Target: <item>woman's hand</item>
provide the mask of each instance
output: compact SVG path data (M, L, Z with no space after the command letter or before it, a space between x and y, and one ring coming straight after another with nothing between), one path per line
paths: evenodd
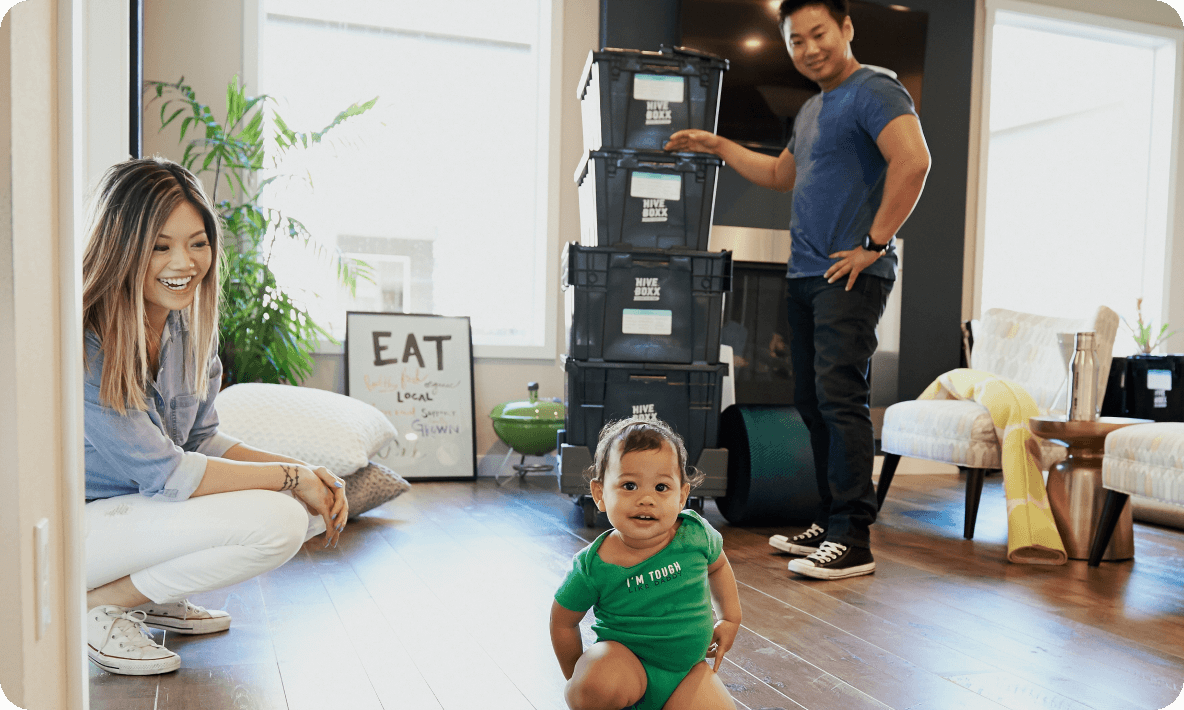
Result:
M706 657L716 659L712 671L717 673L725 655L733 645L740 624L725 620L720 620L715 624L711 643L707 650Z
M334 501L332 509L332 518L339 533L344 530L348 516L348 503L346 498L344 481L325 467L317 467L312 470L334 495Z
M710 132L698 129L685 129L672 134L663 148L668 151L681 152L695 152L717 154L722 141L720 137Z
M279 464L285 475L285 482L282 490L290 490L312 513L322 516L326 526L326 547L331 543L335 545L340 534L339 526L334 520L333 508L335 503L336 496L311 467L294 464Z

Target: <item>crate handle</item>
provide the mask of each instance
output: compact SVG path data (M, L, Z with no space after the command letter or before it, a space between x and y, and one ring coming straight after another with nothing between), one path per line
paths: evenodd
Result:
M722 57L711 53L682 46L677 46L671 47L662 43L659 51L664 54L688 56L718 61L727 61Z

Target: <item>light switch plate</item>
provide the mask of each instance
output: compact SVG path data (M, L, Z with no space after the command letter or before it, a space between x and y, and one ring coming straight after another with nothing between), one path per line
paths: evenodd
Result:
M34 544L36 619L36 640L43 638L51 621L51 609L49 597L49 572L50 566L48 537L49 533L49 519L43 518L34 525Z

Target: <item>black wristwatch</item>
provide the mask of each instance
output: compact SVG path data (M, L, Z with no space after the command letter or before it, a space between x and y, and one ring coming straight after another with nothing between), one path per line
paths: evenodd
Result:
M876 252L880 254L884 254L894 242L895 236L891 237L888 243L882 245L878 244L872 240L870 233L865 235L862 245L864 250Z

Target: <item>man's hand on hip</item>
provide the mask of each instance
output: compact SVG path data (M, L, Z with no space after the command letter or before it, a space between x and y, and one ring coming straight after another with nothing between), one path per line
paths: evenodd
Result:
M831 254L828 258L839 259L827 271L824 276L830 284L842 278L847 275L846 291L851 291L858 275L880 257L880 253L867 250L861 247L857 247L851 250L841 251Z

